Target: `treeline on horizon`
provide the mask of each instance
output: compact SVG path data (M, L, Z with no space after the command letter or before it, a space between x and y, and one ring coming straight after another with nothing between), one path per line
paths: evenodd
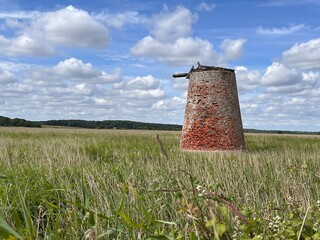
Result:
M97 121L75 120L48 120L50 121L46 121L36 122L42 125L56 126L71 127L81 128L100 129L126 129L147 130L160 130L179 131L182 129L182 125L168 124L148 123L131 121L121 120L111 120Z
M44 126L61 127L83 128L96 129L125 129L148 130L159 130L178 131L182 131L182 125L172 124L146 123L142 122L119 120L90 121L84 120L59 120L37 121L30 121L23 119L17 118L11 119L6 117L0 116L0 126L21 127L35 127L40 128ZM244 133L260 133L283 134L305 134L320 135L320 132L295 131L277 130L268 130L248 129L244 129Z
M16 118L12 119L8 118L9 117L0 116L0 126L21 127L41 127L41 124L34 122L25 120L25 119Z
M24 119L15 118L11 119L6 117L0 116L0 126L23 127L40 127L44 126L61 127L84 128L95 129L126 129L149 130L160 130L179 131L182 129L182 125L169 124L147 123L131 121L113 120L97 121L75 120L59 120L37 121L28 121Z

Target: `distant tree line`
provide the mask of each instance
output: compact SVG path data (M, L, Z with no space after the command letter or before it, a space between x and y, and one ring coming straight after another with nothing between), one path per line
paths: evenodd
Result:
M46 121L36 122L39 124L44 125L57 126L76 127L80 128L103 129L127 129L148 130L160 130L179 131L182 129L182 125L169 124L147 123L131 121L112 120L98 121L73 120L48 120L50 121Z
M12 119L6 117L0 116L0 126L6 126L23 127L41 127L41 124L34 122L25 120L25 119L16 118Z
M298 134L315 135L320 135L320 132L315 132L299 131L295 131L279 130L265 130L249 129L244 129L244 132L247 133L262 133L279 134Z
M28 127L40 127L43 125L52 126L71 127L80 128L103 129L126 129L149 130L160 130L179 131L182 129L182 125L169 124L147 123L131 121L112 120L98 121L74 120L59 120L37 121L26 121L28 120L18 118L12 119L6 117L0 116L0 126L5 126Z

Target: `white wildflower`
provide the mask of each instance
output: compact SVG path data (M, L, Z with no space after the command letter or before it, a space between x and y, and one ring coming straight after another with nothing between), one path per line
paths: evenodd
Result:
M281 217L277 215L277 216L273 218L271 222L269 223L269 227L274 233L278 232L281 228L282 223L281 218Z

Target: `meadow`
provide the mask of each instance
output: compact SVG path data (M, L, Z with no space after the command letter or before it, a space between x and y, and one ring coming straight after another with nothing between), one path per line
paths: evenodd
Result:
M30 128L0 128L0 239L208 239L320 239L320 136L256 134L245 134L246 151L238 152L191 152L179 150L180 132L157 131L101 130L50 128L28 129Z

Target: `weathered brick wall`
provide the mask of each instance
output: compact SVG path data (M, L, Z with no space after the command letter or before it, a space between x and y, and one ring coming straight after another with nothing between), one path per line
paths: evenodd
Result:
M208 70L195 70L190 72L190 76L185 117L180 145L181 149L192 150L239 150L245 147L241 116L238 97L235 74L233 70L221 68L215 68Z

